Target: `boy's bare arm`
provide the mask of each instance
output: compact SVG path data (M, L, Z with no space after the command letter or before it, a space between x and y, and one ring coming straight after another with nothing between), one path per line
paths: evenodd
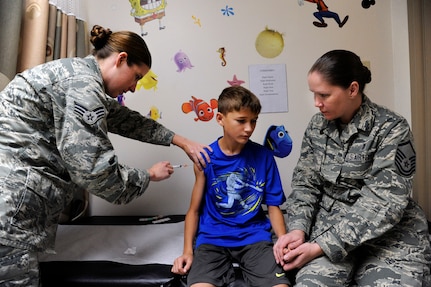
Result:
M191 197L190 206L185 217L184 238L183 254L175 259L171 271L174 273L182 275L187 274L191 267L193 260L193 245L196 234L198 228L199 220L199 212L200 206L204 192L205 182L205 178L203 173L195 163L194 168L195 176L196 178Z
M194 165L195 181L192 192L189 209L188 209L185 220L184 241L184 246L183 253L193 254L193 244L196 234L199 222L199 212L201 203L204 192L205 184L205 177L203 171L202 172L196 164Z
M268 206L268 213L272 228L277 238L281 236L282 235L286 234L286 226L283 213L279 207L280 206Z

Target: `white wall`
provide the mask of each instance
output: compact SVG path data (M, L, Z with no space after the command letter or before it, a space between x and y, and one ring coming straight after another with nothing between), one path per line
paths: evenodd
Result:
M216 98L234 74L246 81L244 87L249 87L248 66L255 64L286 64L287 72L288 98L289 112L283 113L261 114L252 140L262 142L267 129L272 124L284 124L295 143L290 157L277 160L286 194L290 193L290 181L293 168L298 158L302 135L310 118L317 110L313 105L313 99L306 82L307 71L315 60L330 49L349 49L360 55L363 60L370 62L373 80L366 89L366 94L373 100L397 111L410 120L410 98L407 20L407 6L404 0L380 0L368 9L362 9L360 0L350 1L327 0L326 4L341 17L350 16L346 25L341 30L332 19L327 19L328 28L316 28L312 23L315 19L312 14L316 9L316 5L307 2L301 7L294 0L240 1L181 0L168 2L166 14L161 23L167 27L159 32L157 20L147 23L143 28L149 34L144 37L153 55L153 70L158 76L158 90L140 90L132 94L126 94L126 105L146 115L153 104L162 111L161 123L178 133L202 143L210 143L220 136L222 131L215 121L205 122L194 122L192 114L183 114L180 108L181 103L188 101L192 95L206 100ZM194 179L192 167L177 170L171 178L162 182L153 183L142 197L127 205L115 206L95 197L91 197L91 215L122 215L181 214L186 212ZM147 168L157 161L168 160L175 164L191 162L179 148L154 146L122 138L112 135L111 137L121 162L139 168ZM140 27L130 15L131 6L127 0L86 0L89 28L96 23L112 30L130 30L140 33ZM284 34L285 49L278 57L271 59L263 58L256 51L254 45L256 36L267 26ZM182 73L176 72L177 68L172 58L180 50L186 52L195 67ZM222 68L217 50L220 46L226 48L227 66ZM234 8L235 15L227 17L220 12L227 5ZM202 26L194 24L192 16L199 18Z

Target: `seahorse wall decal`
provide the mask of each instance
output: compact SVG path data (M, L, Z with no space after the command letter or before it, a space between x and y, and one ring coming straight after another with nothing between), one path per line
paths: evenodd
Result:
M222 66L226 66L227 63L225 57L225 53L226 51L224 47L220 47L217 51L219 54L220 52L220 59L222 60L221 64Z

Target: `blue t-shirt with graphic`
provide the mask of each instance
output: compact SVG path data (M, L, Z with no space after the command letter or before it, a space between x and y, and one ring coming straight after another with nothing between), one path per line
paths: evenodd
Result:
M238 247L262 241L272 241L271 234L271 226L269 220L263 210L261 205L278 206L283 204L286 199L284 194L278 169L272 151L256 143L249 140L238 155L226 155L221 151L217 140L210 145L213 151L209 153L211 159L204 171L206 179L206 186L203 199L196 241L196 247L202 244L210 244L225 247Z

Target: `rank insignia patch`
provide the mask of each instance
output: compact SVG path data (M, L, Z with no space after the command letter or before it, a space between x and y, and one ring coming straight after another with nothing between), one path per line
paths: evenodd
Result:
M395 164L398 171L401 175L406 176L411 176L415 172L416 164L416 158L414 149L411 142L409 140L408 142L402 143L399 145L397 151L395 159Z
M82 117L85 123L92 125L96 123L99 120L104 117L105 113L104 108L102 107L98 107L92 110L89 110L85 107L75 102L74 113Z

